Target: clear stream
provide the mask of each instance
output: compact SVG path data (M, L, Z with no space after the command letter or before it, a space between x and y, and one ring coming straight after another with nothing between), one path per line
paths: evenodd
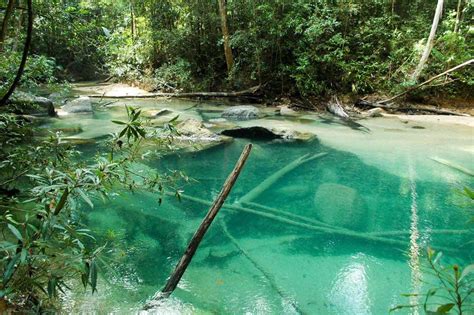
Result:
M473 128L463 125L444 124L436 120L419 122L393 117L360 121L369 131L353 129L331 118L305 112L297 117L282 117L267 109L268 117L255 121L237 122L242 125L283 126L317 134L318 138L309 142L255 141L251 157L226 203L235 209L224 208L210 229L172 298L163 305L162 314L386 314L390 308L411 301L400 294L423 290L423 282L428 280L423 272L423 247L428 244L446 249L447 262L468 263L473 261L472 227L467 224L471 215L467 199L459 192L464 185L473 185L472 176L432 160L437 157L472 170L474 146ZM99 292L93 296L79 288L65 300L70 312L99 313L134 313L162 287L209 207L204 204L185 199L180 202L172 197L166 198L160 207L156 195L141 192L115 194L106 202L96 200L94 209L85 207L82 216L88 227L97 233L99 240L113 243L117 249L107 255L111 269L103 270ZM197 181L185 185L185 194L209 201L214 200L248 140L236 139L230 143L199 152L181 153L143 161L143 170L182 170ZM123 101L89 114L69 116L48 122L44 127L53 128L69 127L69 137L85 139L99 139L118 128L109 121L126 116ZM179 113L182 120L191 117L206 121L219 117L226 105L177 100L136 100L125 103L142 107L145 112L167 107ZM304 163L281 178L248 205L238 200L265 179L301 156L326 152L325 156ZM96 144L79 146L88 155L96 151ZM414 314L418 312L403 310L400 314ZM238 206L255 211L240 211Z

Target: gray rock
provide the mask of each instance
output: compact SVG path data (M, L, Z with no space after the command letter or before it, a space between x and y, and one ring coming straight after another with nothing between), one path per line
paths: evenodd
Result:
M254 106L248 105L245 105L241 106L237 106L231 107L227 109L222 113L222 117L223 117L236 120L246 120L255 119L263 116L258 108Z
M280 115L283 116L288 116L293 117L298 116L298 112L285 105L280 107Z
M10 100L10 103L16 105L20 105L23 113L28 114L46 114L50 116L55 116L56 114L55 109L53 103L50 99L43 97L36 96L29 93L20 92L16 92Z
M89 113L93 112L91 99L88 97L81 97L68 102L61 108L63 112L69 113Z
M374 108L365 112L364 115L367 117L382 117L385 112L382 108Z

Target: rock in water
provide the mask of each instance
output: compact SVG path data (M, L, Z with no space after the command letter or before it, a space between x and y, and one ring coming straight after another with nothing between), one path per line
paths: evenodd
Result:
M90 98L88 97L80 97L80 98L72 100L67 103L61 108L63 112L70 113L90 113L93 111L92 106L92 102Z
M227 136L238 138L243 138L256 139L267 140L280 139L283 137L276 134L266 128L262 127L255 126L255 127L242 128L238 128L226 130L222 131L221 134Z
M298 112L285 105L280 107L280 115L283 116L291 116L293 117L298 116Z
M303 133L287 129L279 129L275 128L269 129L264 127L258 126L251 127L241 127L230 129L225 130L220 133L223 135L228 136L236 138L244 138L262 140L272 140L276 139L293 140L297 140L308 141L315 138L313 134Z
M382 108L374 108L365 112L364 115L366 117L382 117L385 112Z
M365 202L356 190L350 187L344 185L333 183L326 183L319 186L314 199L315 206L318 211L318 215L321 220L322 221L331 225L349 228L362 228L368 218L366 218L368 211L367 206Z
M237 120L246 120L255 119L263 116L259 110L259 109L254 106L249 105L245 105L243 106L237 106L231 107L227 109L222 113L222 117L224 117Z
M53 103L50 99L43 97L36 96L29 93L19 92L15 92L15 93L10 100L10 103L16 105L20 105L22 113L27 114L46 114L50 116L56 116L55 109Z

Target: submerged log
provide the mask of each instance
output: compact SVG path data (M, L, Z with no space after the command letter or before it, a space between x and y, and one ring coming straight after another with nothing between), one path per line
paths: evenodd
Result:
M360 232L346 229L342 230L341 228L317 226L312 224L300 222L268 213L266 212L253 209L242 206L234 205L223 205L224 209L239 213L244 212L256 215L268 219L292 226L303 228L309 230L323 233L329 235L339 236L356 239L365 242L375 244L381 244L398 247L405 249L410 243L400 240L387 237L375 236L368 233ZM181 198L187 200L206 205L211 205L212 202L184 194L180 194ZM436 246L432 246L432 248L438 251L449 252L456 252L456 249Z
M474 171L472 171L460 165L454 163L447 160L436 157L429 158L436 162L449 167L470 176L474 176Z
M159 299L168 297L174 291L187 268L204 236L217 214L221 208L235 183L250 154L252 148L252 144L248 144L244 149L236 165L224 184L221 191L209 210L201 224L193 236L186 250L162 291L156 298ZM145 310L150 307L145 306Z
M278 294L285 302L290 302L293 307L298 314L303 314L303 313L294 302L292 302L290 297L282 290L278 286L272 274L266 271L265 268L260 265L250 254L250 253L241 246L238 241L228 230L226 223L221 219L219 222L225 235L231 242L243 255L243 256L247 258L256 269L260 271L267 280L270 285Z
M240 197L239 202L244 203L249 202L255 199L282 177L296 168L305 163L327 155L328 153L324 152L322 153L316 154L311 157L309 153L298 158L275 173L266 179L253 189L241 198Z
M232 98L247 97L254 98L258 97L257 93L260 89L262 85L258 85L243 91L221 92L179 92L171 93L161 92L151 93L143 95L132 95L116 96L96 95L91 95L88 97L95 98L99 98L122 99L140 99L151 98L164 97L187 98L201 97L208 98Z

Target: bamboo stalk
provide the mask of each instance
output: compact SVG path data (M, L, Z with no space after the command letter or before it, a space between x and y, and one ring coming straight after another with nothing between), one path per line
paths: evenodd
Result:
M244 165L247 160L252 148L252 144L245 145L245 147L240 157L233 170L229 175L216 199L211 205L211 207L205 217L201 224L193 236L186 250L162 291L160 295L155 298L158 299L168 297L174 291L192 259L203 238L225 201L236 181ZM146 305L145 309L152 307L151 305Z
M298 158L275 173L267 178L253 189L245 195L239 199L239 203L247 203L255 199L282 177L296 168L305 163L324 156L329 153L323 152L322 153L316 154L310 157L309 154L304 155Z

